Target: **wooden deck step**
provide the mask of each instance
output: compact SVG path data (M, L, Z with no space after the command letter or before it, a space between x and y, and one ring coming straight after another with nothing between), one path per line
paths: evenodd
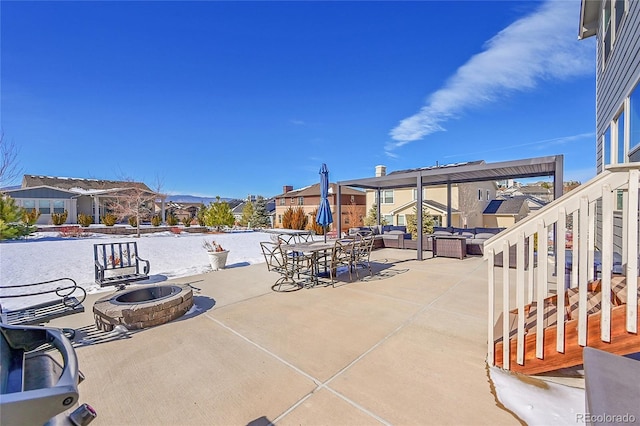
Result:
M517 310L510 311L510 370L527 374L536 374L582 364L582 346L578 345L578 316L577 301L579 296L577 289L567 289L564 310L567 321L565 325L565 353L557 353L556 348L558 311L556 295L544 299L544 359L537 358L535 353L537 308L536 302L525 306L525 324L524 365L517 364L516 357ZM599 280L590 283L588 288L587 325L587 346L596 348L621 355L640 352L640 336L626 332L626 278L622 276L612 277L611 343L602 342L600 338L600 313L602 297ZM495 362L496 366L502 367L503 363L502 314L495 325L495 334L497 338L494 343ZM640 307L640 288L637 299ZM638 318L640 321L640 309L638 309Z

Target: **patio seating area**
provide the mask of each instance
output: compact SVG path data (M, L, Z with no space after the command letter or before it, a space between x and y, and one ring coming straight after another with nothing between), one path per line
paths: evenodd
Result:
M76 328L75 345L81 371L87 376L82 385L82 400L90 401L99 414L93 425L130 424L226 424L230 425L311 424L476 424L480 418L484 424L520 424L516 417L496 404L486 369L486 261L476 256L461 260L438 257L418 262L413 250L379 249L370 253L371 270L349 283L347 273L339 274L334 286L317 286L307 290L281 293L270 290L279 273L268 270L263 263L167 281L172 284L189 284L193 289L194 308L181 318L161 326L133 331L115 329L110 332L97 332L90 312L53 320L51 326ZM88 295L85 305L90 306L105 293Z

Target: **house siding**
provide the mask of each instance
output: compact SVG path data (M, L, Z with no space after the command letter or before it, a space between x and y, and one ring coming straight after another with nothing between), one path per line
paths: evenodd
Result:
M598 26L597 38L596 73L596 114L597 120L596 124L597 132L597 169L599 173L603 171L603 148L602 138L607 128L622 106L624 100L631 92L640 79L640 1L629 1L627 13L623 18L605 68L603 70L602 25Z
M604 151L603 136L614 118L620 111L626 99L640 82L640 1L631 0L627 2L627 10L616 33L616 39L604 67L604 52L602 46L602 22L599 23L597 33L596 74L596 131L597 135L596 150L597 172L601 173L604 169ZM613 250L622 254L622 218L619 212L615 212L613 228ZM597 203L596 221L596 246L601 249L602 233L602 227L601 202ZM599 13L602 17L602 6Z

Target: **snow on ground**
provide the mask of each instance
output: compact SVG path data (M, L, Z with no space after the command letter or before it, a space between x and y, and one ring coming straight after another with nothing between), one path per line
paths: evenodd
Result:
M94 234L86 238L62 238L52 232L39 232L24 240L4 242L0 244L0 295L9 294L7 290L1 291L4 286L38 282L63 277L70 277L89 292L113 291L113 288L101 289L94 283L93 244L111 241L138 241L139 256L151 262L150 280L158 282L168 279L204 273L211 270L206 252L202 246L204 239L210 242L214 240L230 251L227 262L227 268L264 262L259 242L272 240L273 234L256 232L213 234L197 234L183 233L177 236L169 232L143 234L138 240L131 237ZM508 409L529 425L576 424L577 414L584 413L584 390L547 382L542 385L534 380L522 380L517 376L496 368L490 368L490 374L499 400ZM3 308L16 308L22 306L17 299L5 298L1 300Z
M490 375L498 398L503 405L530 426L565 425L585 423L581 420L586 412L585 407L585 390L541 380L526 376L513 374L495 367L490 367Z
M150 276L152 281L163 281L168 279L205 273L211 270L206 250L201 246L204 240L217 242L230 251L227 260L227 267L240 266L264 262L259 241L271 241L273 234L258 232L203 234L182 233L178 236L168 232L145 234L138 238L100 234L93 234L89 237L81 238L60 238L56 232L37 232L25 240L6 241L0 244L0 290L6 286L33 283L64 277L72 278L89 292L102 291L94 280L93 244L114 241L137 241L139 256L150 261ZM6 298L1 301L4 308L14 308L22 306L18 299ZM0 297L4 294L10 294L8 290L0 291ZM33 304L34 298L26 303ZM112 291L113 287L102 290Z

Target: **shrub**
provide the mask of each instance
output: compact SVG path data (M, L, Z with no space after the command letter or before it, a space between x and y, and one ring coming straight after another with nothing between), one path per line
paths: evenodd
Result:
M90 226L93 222L93 217L89 215L86 215L81 213L81 214L78 215L78 222L81 226L86 227Z
M192 219L191 217L186 217L182 219L182 222L185 227L190 227Z
M71 238L88 237L90 234L85 231L81 228L77 226L65 226L60 229L59 233L59 237L67 238Z
M176 235L178 235L182 232L180 228L175 226L170 228L170 232L171 232Z
M117 217L114 215L110 213L107 213L106 215L101 218L102 223L107 226L114 226L117 221Z
M68 213L66 210L62 213L53 213L51 214L51 218L53 225L61 225L65 223L67 219L68 215Z
M158 215L156 215L151 218L151 224L156 227L159 226L162 222L162 220L160 216Z
M131 227L137 227L137 220L136 216L131 216L128 218L128 222Z
M30 211L26 210L23 210L22 217L22 221L28 225L35 225L37 221L41 214L41 213L34 208Z
M178 219L175 215L171 214L170 213L167 217L167 224L170 226L174 226L178 225L179 222Z
M321 225L316 222L316 218L318 210L319 209L315 209L312 213L312 217L313 219L311 225L310 223L310 228L314 231L316 235L323 235L324 233L324 229Z
M283 213L283 227L289 229L303 230L307 228L308 221L308 217L303 208L301 207L297 207L294 209L290 207Z

